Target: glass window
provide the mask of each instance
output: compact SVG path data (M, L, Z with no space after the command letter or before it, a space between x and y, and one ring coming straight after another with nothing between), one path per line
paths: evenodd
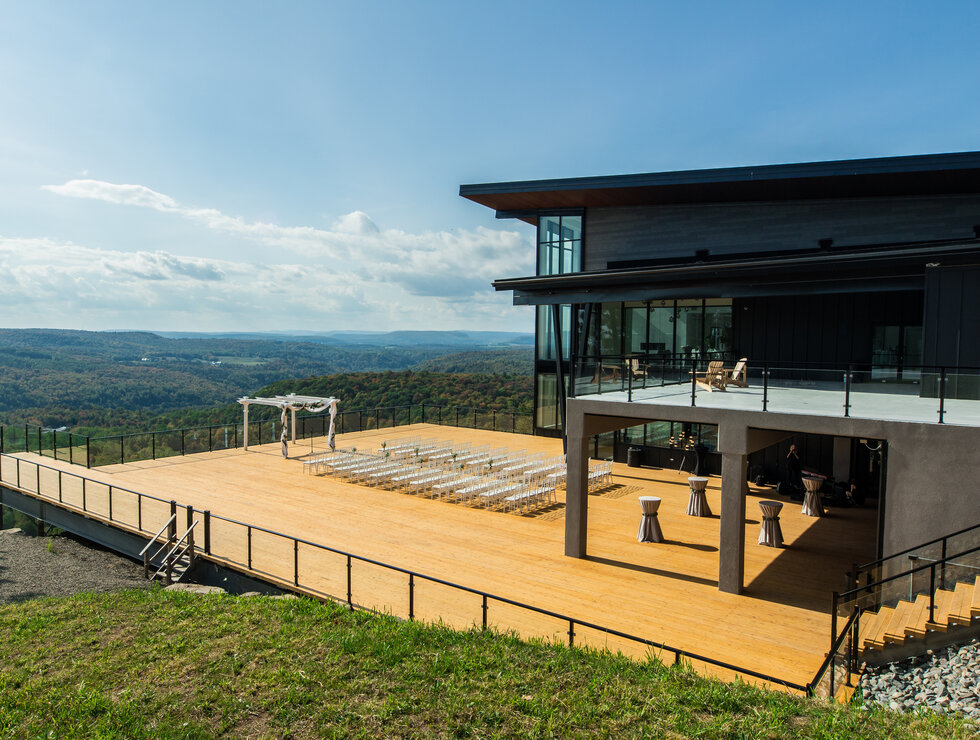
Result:
M701 356L702 342L703 316L701 300L681 300L677 302L675 313L675 353L686 357L697 358Z
M625 310L625 317L626 349L627 353L646 353L648 344L647 325L648 312L646 303L626 303Z
M708 359L723 358L731 351L732 308L730 299L707 299L705 303L705 327L704 336L705 350Z
M556 347L553 326L552 307L547 305L537 306L536 312L537 316L537 360L554 360L556 355ZM562 351L563 359L569 359L571 347L571 306L566 304L559 307L560 313Z
M537 403L538 401L536 425L541 428L557 428L559 424L557 397L557 385L556 376L549 374L538 374L537 379Z
M620 355L622 351L622 311L623 303L601 303L600 346L601 355Z
M582 234L582 216L557 216L541 215L538 221L538 275L550 275L577 272L581 270Z
M669 354L673 352L674 342L674 301L661 300L652 302L649 326L649 354Z

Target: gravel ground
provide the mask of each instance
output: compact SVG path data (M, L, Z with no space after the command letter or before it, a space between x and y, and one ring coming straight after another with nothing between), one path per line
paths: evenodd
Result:
M133 588L152 588L151 582L144 578L142 566L111 552L66 536L32 537L15 530L0 530L0 604L11 603L46 596L65 596L82 592L105 592Z

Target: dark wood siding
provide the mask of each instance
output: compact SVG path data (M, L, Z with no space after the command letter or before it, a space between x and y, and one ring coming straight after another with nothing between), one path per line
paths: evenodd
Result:
M919 291L894 291L869 294L834 294L823 296L778 296L738 299L733 300L733 350L736 357L747 356L753 364L768 362L821 363L871 363L873 328L877 325L920 325L923 317L923 293Z
M693 258L697 250L708 250L711 255L769 252L798 249L815 249L820 239L831 238L835 247L973 237L973 225L980 224L980 195L889 198L820 201L723 204L696 204L586 209L585 270L604 270L612 262Z
M923 340L923 363L928 365L980 367L980 265L927 268L925 284L925 326Z

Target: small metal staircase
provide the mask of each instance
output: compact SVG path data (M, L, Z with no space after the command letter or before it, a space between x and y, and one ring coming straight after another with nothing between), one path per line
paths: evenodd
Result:
M144 573L148 579L161 579L168 585L180 581L195 561L194 530L198 521L193 522L181 536L177 535L177 517L174 513L160 530L152 537L140 553L144 564Z

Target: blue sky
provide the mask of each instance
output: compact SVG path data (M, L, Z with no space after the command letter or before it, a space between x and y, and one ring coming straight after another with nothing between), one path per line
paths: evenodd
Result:
M525 224L495 221L491 211L458 198L458 184L980 149L979 3L604 2L89 2L0 2L0 309L2 326L174 330L496 329L531 330L531 314L490 289L490 280L532 272L532 232Z

